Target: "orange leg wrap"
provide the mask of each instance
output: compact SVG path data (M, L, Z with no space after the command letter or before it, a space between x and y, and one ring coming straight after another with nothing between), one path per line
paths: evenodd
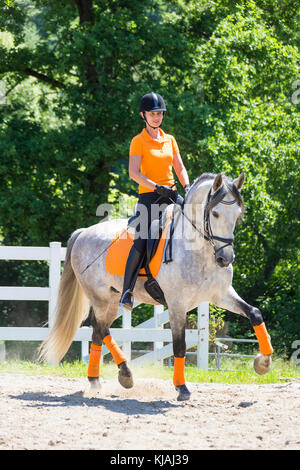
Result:
M96 346L98 345L91 344L90 352L90 356L88 368L88 377L99 377L100 371L100 363L102 348L102 346Z
M174 357L174 369L173 382L174 386L184 385L185 383L184 371L185 363L185 357Z
M108 335L104 337L103 341L106 346L109 350L113 357L115 363L118 365L123 362L127 360L125 356L111 335Z
M260 353L263 355L269 355L273 353L273 349L270 340L269 336L266 329L265 323L264 322L259 325L253 327L257 337L259 344Z

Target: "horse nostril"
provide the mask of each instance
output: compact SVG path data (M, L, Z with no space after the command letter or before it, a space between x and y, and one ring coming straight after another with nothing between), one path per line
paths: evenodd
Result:
M224 258L219 256L219 257L216 258L216 262L220 267L224 267L225 266L225 262Z
M225 267L230 266L228 265L232 262L229 260L227 260L227 259L220 256L216 258L216 263L221 267Z

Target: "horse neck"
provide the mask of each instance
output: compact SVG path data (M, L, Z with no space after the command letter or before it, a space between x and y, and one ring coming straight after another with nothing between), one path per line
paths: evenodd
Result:
M177 225L178 233L180 233L182 239L186 250L201 250L204 246L206 249L207 242L193 226L191 221L203 235L204 231L203 223L204 219L204 211L207 195L210 188L211 187L206 184L194 189L192 194L188 198L186 203L184 206L184 214L181 213Z

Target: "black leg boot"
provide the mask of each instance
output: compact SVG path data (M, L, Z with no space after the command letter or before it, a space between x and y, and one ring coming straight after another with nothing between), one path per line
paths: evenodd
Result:
M133 245L129 253L126 265L124 279L123 290L120 302L120 306L126 309L131 311L133 307L133 299L132 292L134 288L138 275L138 273L141 267L144 255L144 253L140 253Z

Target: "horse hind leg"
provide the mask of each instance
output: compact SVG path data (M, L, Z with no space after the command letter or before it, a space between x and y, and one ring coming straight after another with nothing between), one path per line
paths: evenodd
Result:
M103 302L93 302L93 314L91 323L93 328L92 341L90 352L90 358L88 368L88 378L90 385L90 390L84 394L88 396L93 396L101 391L99 376L100 378L100 364L103 342L112 355L115 362L119 369L119 373L118 378L121 385L126 388L131 388L133 385L133 377L127 363L126 357L110 334L109 328L115 319L116 318L119 306L119 296L113 296L108 305Z
M105 328L103 328L103 322L97 320L95 313L95 309L93 306L93 311L92 315L91 322L93 328L92 339L92 343L90 349L90 354L87 374L89 383L89 388L82 393L86 397L97 397L101 393L100 374L100 363L102 354L103 338L105 332ZM105 309L105 304L101 306Z
M118 376L119 383L125 388L128 389L133 387L133 377L131 372L128 366L126 358L124 354L110 334L109 329L107 335L102 339L108 349L112 355L114 361L118 367L119 371Z
M133 377L131 372L128 366L126 357L125 355L111 335L110 336L109 328L115 319L117 315L119 307L120 301L120 294L116 292L112 291L110 305L107 312L106 316L106 320L107 328L105 334L103 338L103 342L110 352L116 365L117 365L119 370L118 377L119 382L124 388L128 389L133 387Z

